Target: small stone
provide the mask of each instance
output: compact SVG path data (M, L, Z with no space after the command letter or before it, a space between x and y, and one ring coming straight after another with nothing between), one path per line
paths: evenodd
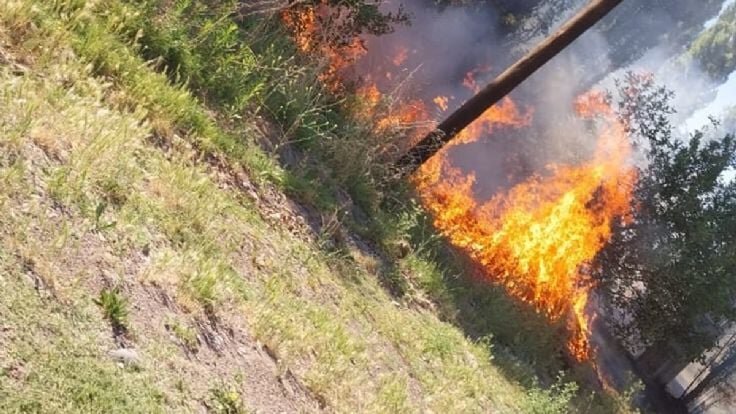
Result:
M139 356L136 350L129 348L120 348L115 350L109 351L108 354L112 359L125 365L135 366L139 364L140 360Z

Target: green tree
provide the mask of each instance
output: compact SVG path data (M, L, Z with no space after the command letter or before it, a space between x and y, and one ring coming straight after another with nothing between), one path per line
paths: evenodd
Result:
M639 168L639 178L635 190L636 203L632 210L633 219L619 222L610 243L598 256L594 270L609 305L626 315L610 320L618 335L631 345L677 344L683 360L695 359L714 346L721 325L735 319L734 302L736 295L736 181L726 178L728 170L736 167L736 142L732 135L716 137L713 132L697 132L686 138L678 137L669 119L674 112L669 103L673 93L655 85L651 78L629 74L619 86L621 96L625 97L619 105L620 116L628 126L635 143L645 156Z
M733 4L721 15L715 24L699 35L690 48L690 52L706 73L714 80L722 82L736 69L736 4Z

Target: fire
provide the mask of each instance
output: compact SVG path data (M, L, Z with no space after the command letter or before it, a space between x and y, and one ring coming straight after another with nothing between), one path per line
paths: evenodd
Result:
M285 25L293 34L295 44L301 52L318 56L326 60L326 66L319 77L320 81L333 92L340 92L344 86L341 74L366 53L364 42L360 37L355 37L347 41L335 39L330 41L327 28L323 27L323 21L339 21L345 18L343 15L345 10L338 7L329 6L325 0L318 5L298 7L284 9L281 13L281 19Z
M430 117L425 104L421 100L415 99L395 105L390 105L383 101L384 96L374 83L357 88L356 93L360 101L360 108L355 115L367 121L373 122L373 132L378 135L385 134L394 134L398 132L404 133L411 142L420 139L422 135L426 133L431 125Z
M509 294L532 305L554 322L566 317L572 334L567 346L571 354L580 361L588 359L590 351L588 340L591 319L585 314L589 291L594 286L585 270L597 253L610 238L612 221L626 216L629 211L635 174L628 163L631 148L623 126L618 121L600 93L583 96L576 104L578 114L585 118L599 117L603 125L594 158L581 166L549 165L547 175L537 175L482 203L476 201L473 194L474 174L463 175L449 164L444 150L418 171L415 181L424 204L432 212L435 226L447 236L451 243L463 250L486 270L488 277L504 286ZM476 139L487 128L501 124L516 126L523 124L509 99L497 109L488 111L478 123L464 131L456 145Z
M463 86L472 92L475 93L479 92L481 88L478 84L476 78L479 75L485 74L489 73L491 69L490 65L481 65L467 72L464 77L462 83Z
M595 315L592 315L589 319L586 313L586 305L588 304L589 290L583 286L573 299L572 308L572 316L569 322L569 329L572 334L568 342L568 348L573 356L579 361L581 361L589 359L591 350L590 349L589 339L591 334L590 327Z
M393 53L388 62L388 67L379 67L362 77L358 77L350 71L367 51L364 39L359 36L348 39L340 38L340 42L331 42L326 34L330 31L328 27L323 27L324 22L341 21L343 10L338 6L331 6L324 0L318 6L308 5L289 8L281 13L282 22L292 31L297 48L302 52L325 59L326 64L319 76L320 81L332 92L338 94L344 91L347 83L353 83L358 85L354 92L359 101L355 111L357 117L374 124L373 132L377 135L393 135L400 133L407 135L409 144L417 141L430 130L434 123L424 101L417 99L398 99L394 97L387 99L375 79L393 81L395 76L392 71L402 68L409 56L410 50L401 44L393 48Z
M588 359L591 351L589 341L591 318L588 303L594 283L586 273L591 261L610 238L614 220L626 220L631 205L632 191L636 176L629 162L631 148L625 130L602 93L590 93L582 96L573 104L580 118L595 120L599 133L596 150L590 160L580 165L548 165L546 170L486 200L477 200L474 193L475 174L465 174L450 164L447 148L474 142L500 128L521 128L530 123L533 113L528 109L521 110L509 97L492 107L420 168L412 178L423 203L433 216L435 225L453 245L464 251L483 268L489 279L502 285L511 296L530 304L552 321L564 320L569 331L568 350L579 362ZM372 123L374 133L380 136L400 131L408 142L415 142L436 123L427 110L433 105L443 112L448 110L450 99L442 93L427 101L410 97L406 99L387 99L385 81L399 81L397 74L406 69L410 49L402 45L392 45L384 63L366 65L355 93L359 99L356 116ZM322 40L320 24L326 14L335 12L324 2L318 6L304 6L283 13L283 21L294 33L295 45L303 52L325 57L327 65L320 79L333 92L343 90L346 81L356 81L346 73L366 52L366 44L359 36L337 45ZM461 85L474 93L480 90L476 77L489 73L491 67L481 65L466 73Z
M376 85L372 83L361 87L357 89L355 93L360 99L363 105L363 109L369 112L373 111L380 103L382 98L382 95Z
M399 46L397 51L395 55L392 60L392 62L395 66L399 67L403 65L406 61L408 57L409 49L403 46Z
M448 108L448 104L449 100L448 97L444 96L438 96L434 98L433 97L433 101L437 107L438 108L443 112L447 110Z
M374 131L379 133L384 132L406 131L410 140L419 139L424 132L428 132L429 115L424 104L421 100L411 100L393 109L386 112L389 112L379 117L376 121Z
M584 118L593 118L600 114L606 117L613 118L615 114L606 99L606 97L603 93L597 92L591 92L578 97L574 104L574 107L577 114Z
M316 8L306 8L297 12L287 9L281 12L281 18L284 23L292 32L294 36L294 41L298 49L302 52L309 53L313 52L317 44L314 38L318 35L317 12Z

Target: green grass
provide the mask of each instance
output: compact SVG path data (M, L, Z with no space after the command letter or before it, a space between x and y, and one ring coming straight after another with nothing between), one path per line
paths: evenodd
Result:
M239 392L222 387L211 389L211 398L208 405L211 411L212 412L218 414L244 414L247 412L239 394Z
M121 294L118 289L108 289L106 288L101 291L98 299L94 300L97 305L101 307L105 316L111 323L114 330L124 331L127 329L128 307L128 302Z
M337 412L567 412L576 409L577 392L570 378L558 379L560 344L539 317L503 296L499 289L463 279L463 260L453 256L431 230L419 207L388 202L402 192L381 181L381 164L374 165L375 142L364 127L345 118L336 101L317 86L314 68L295 54L284 34L272 24L230 19L231 1L206 9L199 2L177 1L158 8L150 1L106 2L20 0L0 2L0 36L30 67L24 76L0 69L0 161L0 283L14 294L0 298L0 313L12 316L2 323L16 333L28 325L27 335L0 336L0 409L13 412L192 412L203 405L219 412L243 412L257 397L242 389L234 370L218 374L189 360L205 321L232 321L274 352L280 372L292 372L318 400ZM255 184L261 198L279 189L312 206L323 218L323 238L290 228L262 213L261 206L229 181L241 173ZM108 322L131 328L135 348L157 359L137 370L122 369L103 355L114 345ZM286 169L257 146L257 115L273 127L272 146L298 148L305 156ZM355 230L371 238L382 258L352 248L338 235ZM361 211L341 205L340 188L346 188ZM114 274L127 295L102 289ZM149 297L165 297L167 305L151 305ZM168 320L152 326L159 314L174 314ZM89 299L97 297L102 313ZM181 375L186 367L198 375Z
M4 293L0 305L3 316L2 352L0 358L0 411L7 413L24 413L28 412L51 413L69 412L80 413L148 413L163 412L164 395L157 387L150 371L139 371L120 368L107 360L101 346L106 343L95 310L79 298L75 298L75 306L64 306L55 301L43 300L23 278L23 265L6 254L0 254L0 285Z
M184 323L177 321L175 321L170 324L170 328L173 333L178 339L184 347L191 351L197 351L199 344L196 331L192 328L188 326Z

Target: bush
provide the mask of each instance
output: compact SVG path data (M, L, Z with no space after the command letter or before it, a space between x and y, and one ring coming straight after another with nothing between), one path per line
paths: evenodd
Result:
M543 389L536 385L527 392L528 398L524 411L531 414L568 414L571 410L570 403L575 396L578 390L578 385L573 382L565 382L559 375L557 382L547 389Z

